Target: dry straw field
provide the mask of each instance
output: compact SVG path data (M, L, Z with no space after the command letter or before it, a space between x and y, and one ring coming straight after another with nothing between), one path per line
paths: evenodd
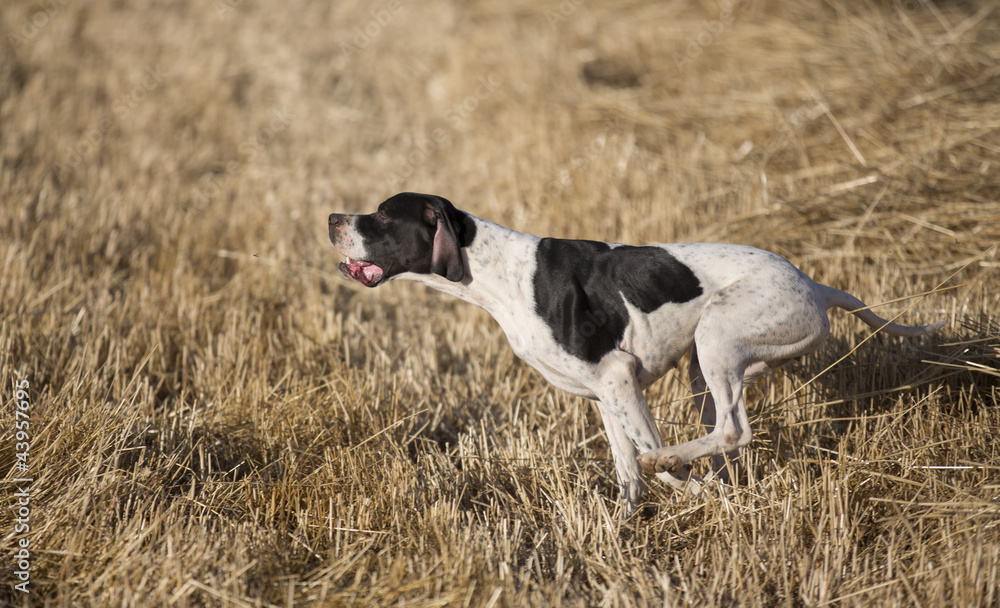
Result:
M0 8L0 453L6 501L0 507L0 603L17 606L997 606L1000 602L1000 282L1000 9L992 0L662 2L566 0L541 2L173 0L4 0ZM756 245L782 254L819 281L851 291L902 323L948 322L935 337L911 340L874 336L853 317L834 310L829 344L746 391L755 433L744 483L692 500L656 482L641 515L627 518L619 500L608 446L595 404L560 393L513 356L498 325L481 310L402 281L368 291L342 279L326 231L327 213L366 211L401 190L432 192L481 217L536 234L626 242L723 241ZM684 372L672 373L647 392L668 443L700 434Z

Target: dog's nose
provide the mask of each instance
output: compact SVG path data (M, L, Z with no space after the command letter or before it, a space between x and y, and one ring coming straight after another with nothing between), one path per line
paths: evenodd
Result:
M337 213L329 215L329 228L339 228L343 223L345 218L343 214L335 214Z

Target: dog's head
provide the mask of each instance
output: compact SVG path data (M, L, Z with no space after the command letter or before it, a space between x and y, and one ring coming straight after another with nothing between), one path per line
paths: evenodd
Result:
M461 281L465 276L461 248L470 244L475 233L475 225L470 216L458 210L447 200L437 196L412 193L402 193L385 200L373 214L330 214L329 219L329 236L336 249L348 258L338 266L344 275L369 287L374 287L402 273L437 274L455 282Z

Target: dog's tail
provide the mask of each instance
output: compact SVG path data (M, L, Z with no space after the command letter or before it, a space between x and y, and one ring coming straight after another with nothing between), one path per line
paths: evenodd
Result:
M897 336L906 337L915 337L927 335L934 333L944 325L946 321L940 321L932 324L921 326L906 326L894 323L880 317L874 313L859 299L843 291L825 285L817 284L819 297L823 300L826 308L835 307L841 308L849 311L872 328Z

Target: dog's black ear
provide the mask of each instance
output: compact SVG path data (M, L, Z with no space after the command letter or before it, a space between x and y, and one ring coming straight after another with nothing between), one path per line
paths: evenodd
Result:
M425 211L425 220L430 224L435 224L436 228L433 243L431 265L431 271L446 278L451 281L458 282L464 278L464 271L460 245L457 235L461 218L460 214L448 200L438 197L429 197Z

